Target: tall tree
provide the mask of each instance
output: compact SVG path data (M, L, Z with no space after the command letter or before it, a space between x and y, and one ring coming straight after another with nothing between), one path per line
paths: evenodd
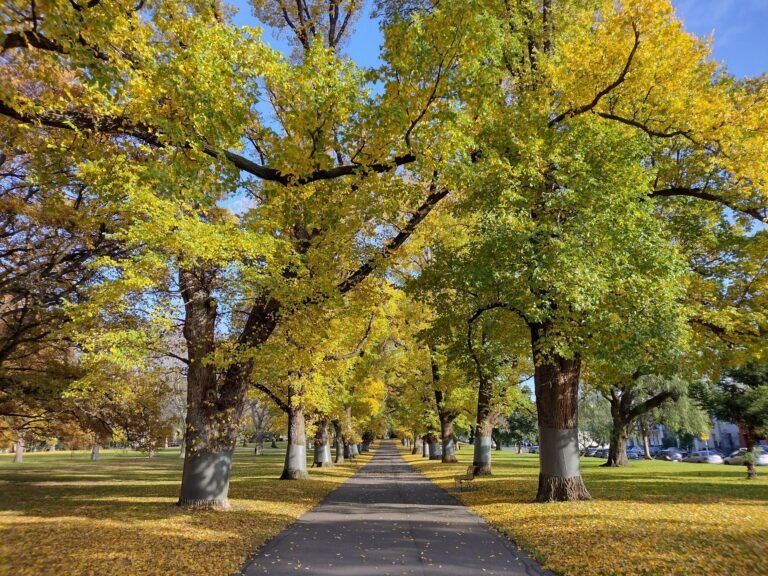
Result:
M728 229L751 243L758 241L748 223L766 218L765 107L766 79L734 80L710 61L706 45L683 31L668 0L579 1L523 0L516 2L474 4L475 15L487 23L477 41L484 49L472 85L463 95L472 106L482 102L473 133L473 152L456 193L462 200L452 206L464 229L438 254L451 264L440 264L446 289L474 295L477 311L488 308L510 310L526 328L533 363L541 450L538 501L588 499L579 468L577 395L583 366L593 358L605 358L617 345L610 336L619 327L638 330L628 344L635 344L654 320L651 311L637 324L635 303L654 293L672 307L686 298L686 285L695 274L680 238L695 225L701 230ZM423 11L411 21L448 20L455 4L442 2Z

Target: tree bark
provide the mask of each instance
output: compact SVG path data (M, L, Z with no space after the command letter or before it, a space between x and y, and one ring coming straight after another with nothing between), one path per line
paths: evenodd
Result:
M428 448L429 460L442 460L442 452L440 440L434 433L429 433Z
M535 366L534 377L540 441L540 466L539 483L536 502L587 500L591 499L581 476L579 459L577 399L581 364L579 357L567 358L543 347L552 329L552 325L531 323L530 327L533 357Z
M649 431L649 427L646 421L641 421L640 426L641 433L643 444L644 460L651 460L652 458L650 452Z
M306 454L306 448L307 444L306 435L306 427L304 411L300 406L295 406L292 400L297 394L294 383L289 383L288 442L286 453L284 468L280 478L282 480L299 480L308 478Z
M624 467L629 465L626 449L627 441L631 425L618 421L614 420L609 447L609 452L607 462L602 466L613 467Z
M331 454L329 437L326 420L323 419L317 422L317 430L314 441L314 450L313 467L328 467L333 465Z
M335 460L335 463L338 464L344 463L345 456L344 455L344 443L343 439L341 422L338 420L333 420L332 423L334 431Z
M424 435L422 438L422 457L428 457L429 455L429 435Z
M456 439L453 430L453 420L441 422L442 455L442 463L453 463L457 462L456 453Z
M100 445L97 443L93 443L91 449L90 460L95 461L99 459L100 451Z
M183 458L185 457L186 449L186 444L184 436L183 435L180 439L179 444L179 458Z
M228 491L233 451L237 440L239 422L248 381L249 368L239 364L232 364L219 379L214 366L209 361L215 349L215 333L217 306L212 296L216 271L196 267L190 270L182 269L179 274L179 283L185 307L185 315L183 333L187 344L188 362L187 389L187 408L185 432L185 452L179 506L199 508L229 508Z
M16 442L14 448L14 463L22 463L24 455L25 447L25 435L22 433L18 433Z
M753 428L742 426L744 430L744 434L747 451L749 453L753 453L755 442L755 431ZM745 456L745 464L747 468L747 479L752 480L757 478L757 470L755 460Z

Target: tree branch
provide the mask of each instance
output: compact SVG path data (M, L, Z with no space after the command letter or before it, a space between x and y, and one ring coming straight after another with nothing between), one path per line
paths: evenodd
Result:
M353 289L372 273L378 261L386 259L396 250L411 236L418 226L443 198L449 194L449 190L437 187L436 183L433 181L427 198L411 217L398 234L391 239L379 250L377 254L371 257L337 286L340 293L345 293Z
M718 203L732 210L752 217L762 222L768 222L768 205L761 208L753 208L743 207L733 202L719 196L704 191L702 188L670 187L670 188L653 191L650 195L652 197L673 197L677 196L690 197Z
M597 93L597 94L590 103L580 106L576 108L567 110L554 118L549 123L550 128L566 119L572 117L591 111L598 105L601 99L622 84L625 80L630 68L640 42L640 33L633 21L632 26L634 34L634 43L623 68L616 80Z
M324 357L324 361L337 361L346 360L362 354L364 346L369 337L375 317L375 314L371 314L365 333L360 341L359 341L354 350L346 354L340 355L327 355Z
M154 147L164 148L170 145L163 141L162 135L153 127L143 123L134 123L125 117L105 116L97 116L78 111L55 112L51 111L38 114L20 112L4 102L0 101L0 114L25 124L37 124L53 128L72 130L84 130L109 134L120 134L136 138ZM387 161L369 164L353 163L326 169L320 169L301 176L286 174L277 169L258 164L233 151L220 151L208 146L203 146L202 151L207 155L214 158L223 157L240 170L264 180L287 185L302 185L318 181L328 180L367 172L384 173L415 161L417 157L411 153L401 154ZM193 147L192 143L186 142L177 146L188 149Z

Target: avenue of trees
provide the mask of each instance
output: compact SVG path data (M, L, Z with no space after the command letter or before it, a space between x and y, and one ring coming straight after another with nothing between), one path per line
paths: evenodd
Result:
M491 474L493 433L515 434L518 443L538 436L541 454L537 501L590 499L579 469L578 397L596 393L611 402L610 465L625 466L628 431L678 402L697 400L711 415L766 413L764 392L737 394L730 381L765 390L757 367L766 362L768 296L768 77L737 79L711 60L708 44L684 31L668 0L377 0L376 13L384 38L375 68L359 67L345 49L363 9L361 0L250 0L257 22L291 40L290 54L274 51L260 28L235 25L231 9L217 0L9 1L0 6L0 417L17 446L28 438L86 433L97 448L117 430L150 453L176 427L184 430L180 506L226 507L233 451L240 436L254 437L258 449L285 421L288 443L282 479L306 479L308 443L316 466L338 464L389 426L445 462L456 461L454 426L473 427L475 474ZM745 419L752 442L766 429ZM522 386L532 378L535 406Z

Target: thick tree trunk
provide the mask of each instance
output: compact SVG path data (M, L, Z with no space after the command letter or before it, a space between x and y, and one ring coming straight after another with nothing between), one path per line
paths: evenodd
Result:
M652 458L650 451L649 432L649 428L647 423L641 421L640 427L643 444L644 460L651 460Z
M282 480L294 480L307 479L308 477L306 454L306 428L304 412L302 408L293 406L289 401L288 426L288 443L286 452L284 468L280 478ZM294 385L289 384L289 389ZM289 397L294 395L289 393Z
M214 366L207 361L215 350L216 301L211 296L214 273L208 270L196 269L180 271L179 281L185 306L184 336L187 343L188 360L187 405L185 436L186 447L178 505L199 508L227 508L232 455L237 440L238 426L247 382L246 372L241 365L232 365L219 383Z
M333 465L331 454L329 437L326 420L319 420L317 426L317 430L314 441L314 450L313 467L328 467Z
M274 449L277 449L278 447L275 437L273 436L271 440L271 443L270 447Z
M179 458L183 458L185 457L186 449L186 443L184 438L183 435L180 439L179 444Z
M416 455L418 453L419 445L418 441L417 441L414 436L414 439L411 446L411 453L412 455Z
M99 459L100 451L100 446L98 443L94 443L93 445L92 443L91 449L90 460L95 461Z
M338 464L344 463L345 456L344 453L344 441L343 439L341 422L338 420L333 420L334 437L335 453L335 463Z
M532 351L535 367L534 377L540 440L540 465L539 484L536 498L537 502L591 500L580 473L577 400L581 365L579 357L566 358L549 349L543 350L551 325L531 324Z
M626 448L629 430L630 425L614 420L609 447L608 461L602 466L613 467L624 467L629 465Z
M256 441L254 449L254 454L258 456L263 455L264 451L264 443L263 439L260 439Z
M443 421L441 424L442 450L442 463L453 463L457 462L456 453L456 445L455 436L453 432L453 421Z
M428 448L429 450L429 435L424 435L422 438L422 457L428 457L429 455Z
M477 476L492 475L492 426L489 415L484 422L478 422L475 431L473 459L474 475Z
M442 452L440 440L437 435L430 433L429 437L428 446L428 452L430 460L442 460Z
M25 437L23 433L18 433L16 441L14 448L14 463L22 463L24 455L25 447Z

